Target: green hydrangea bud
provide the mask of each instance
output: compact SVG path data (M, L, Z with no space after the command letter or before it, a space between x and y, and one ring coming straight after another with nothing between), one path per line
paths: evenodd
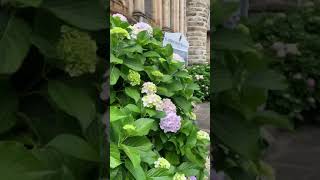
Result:
M190 119L195 120L197 119L197 117L195 113L191 112L189 114Z
M180 173L176 173L173 178L173 180L187 180L186 176L184 174Z
M158 157L158 160L154 162L155 168L159 168L170 169L170 165L171 166L169 162L164 158L160 157L159 159Z
M201 130L197 132L197 139L200 140L206 140L210 141L210 137L208 133L202 130Z
M163 73L159 72L161 71L155 70L157 71L152 71L152 73L151 74L156 77L161 78L164 76Z
M130 85L134 86L136 85L140 85L141 80L140 78L140 74L138 72L131 70L129 70L128 79L130 81Z
M130 36L127 30L124 29L119 27L115 27L110 30L110 35L118 35L120 37L124 37L128 39L130 39Z
M62 60L64 65L64 69L71 77L78 76L88 73L94 73L95 71L97 61L97 57L96 53L97 49L96 41L92 40L88 33L80 31L74 28L67 26L62 26L61 31L62 35L58 43L57 47L57 51L58 57Z
M135 126L130 124L127 124L123 126L123 129L129 134L131 134L135 132L136 128Z

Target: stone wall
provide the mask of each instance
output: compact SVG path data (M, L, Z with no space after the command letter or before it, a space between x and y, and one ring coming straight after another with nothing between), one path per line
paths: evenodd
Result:
M209 17L210 10L209 9L209 1L203 0L187 0L187 38L189 42L189 55L188 60L189 64L197 64L206 63L207 61L207 37Z

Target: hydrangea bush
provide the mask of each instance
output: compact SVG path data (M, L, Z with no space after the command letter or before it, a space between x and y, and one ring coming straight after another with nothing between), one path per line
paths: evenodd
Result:
M188 68L189 73L191 74L195 82L199 85L200 89L195 91L194 94L196 97L203 101L209 101L210 99L210 65L208 64L199 64L197 65L193 65L189 67Z
M123 178L140 180L153 179L183 180L192 179L204 179L207 174L205 165L208 154L209 135L198 128L192 115L192 102L197 99L193 96L194 91L199 89L198 85L193 82L193 78L183 66L183 63L173 57L173 48L169 45L163 47L162 42L163 34L160 30L142 22L132 25L128 23L126 18L120 14L115 14L110 18L111 26L110 33L111 46L110 59L111 63L110 82L111 87L110 102L110 178L114 180Z
M320 96L319 97L320 88L319 84L320 80L319 62L320 54L320 35L318 30L320 27L320 13L319 2L315 1L308 1L305 6L285 13L274 13L264 14L251 21L249 25L252 29L252 33L256 43L259 43L272 59L272 67L285 75L290 87L285 91L273 91L268 101L268 107L282 113L289 114L291 119L298 124L307 122L318 121L319 117L318 114L319 110Z

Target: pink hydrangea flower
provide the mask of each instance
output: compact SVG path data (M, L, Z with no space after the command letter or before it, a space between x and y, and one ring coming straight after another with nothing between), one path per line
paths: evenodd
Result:
M190 176L189 179L190 180L196 180L198 179L194 176Z
M163 118L161 118L160 123L160 127L165 133L170 132L176 133L180 128L181 126L181 117L177 115L175 114L177 113L169 113Z
M309 88L314 88L316 84L315 80L311 78L307 79L307 84Z
M176 107L172 102L170 99L165 98L164 100L163 98L163 111L167 113L167 114L171 112L176 113Z
M151 38L153 35L153 29L149 24L142 22L141 22L134 24L132 27L132 35L131 33L132 38L136 39L138 34L143 31L146 31Z
M128 22L127 18L123 15L118 13L114 14L113 13L112 17L119 17L121 21Z

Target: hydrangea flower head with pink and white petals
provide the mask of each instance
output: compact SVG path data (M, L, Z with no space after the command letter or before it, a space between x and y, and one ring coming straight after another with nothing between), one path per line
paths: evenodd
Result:
M119 17L121 21L128 22L127 18L123 15L118 13L114 14L113 13L112 17Z
M141 92L143 93L150 94L155 94L157 92L157 88L155 84L151 82L145 82L143 85Z
M190 180L197 180L197 179L195 176L191 176L187 179Z
M180 128L181 126L181 117L179 116L175 113L169 113L163 118L161 118L160 123L160 127L165 133L170 132L176 133Z
M131 34L132 38L136 39L138 34L143 31L146 31L149 36L152 37L153 35L153 29L149 24L142 22L138 22L140 23L137 23L132 26L132 30Z
M173 104L171 100L166 98L167 99L163 99L163 111L168 114L168 113L173 112L171 113L176 113L176 108L175 104Z

